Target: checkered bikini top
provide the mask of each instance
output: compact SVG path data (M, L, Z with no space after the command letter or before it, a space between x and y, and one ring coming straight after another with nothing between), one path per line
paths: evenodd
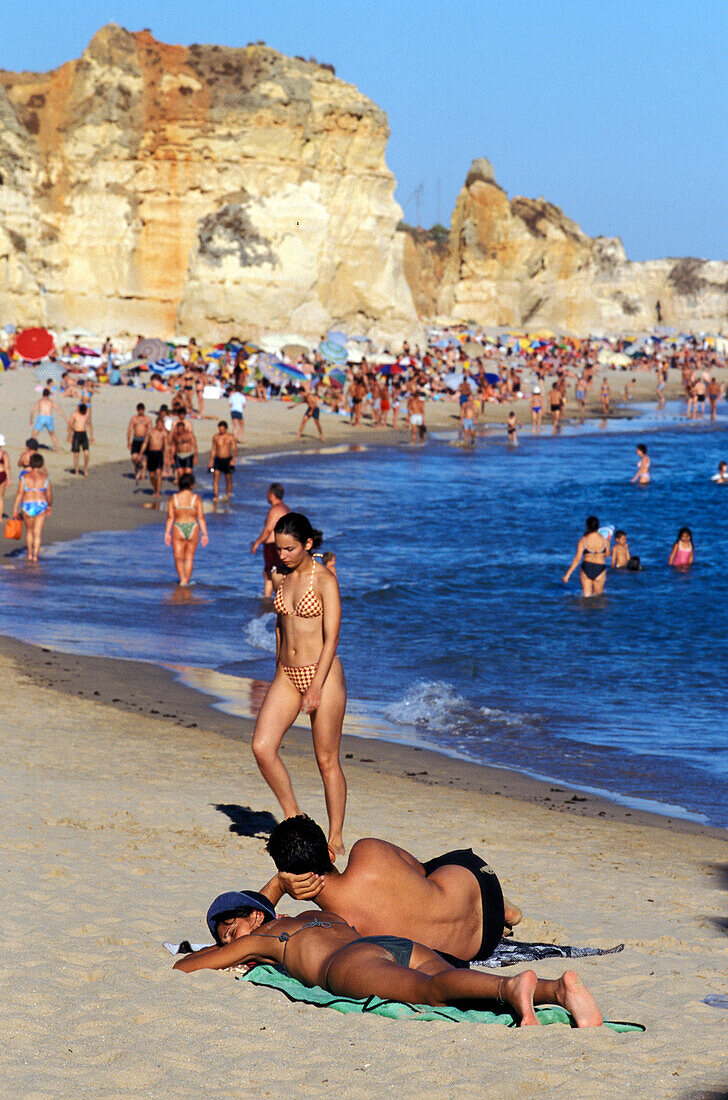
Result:
M315 568L314 560L310 578L309 587L297 605L290 612L286 606L283 594L285 579L278 588L274 601L274 609L278 614L287 616L292 614L297 617L306 618L317 618L323 616L323 605L319 597L313 591L313 579Z

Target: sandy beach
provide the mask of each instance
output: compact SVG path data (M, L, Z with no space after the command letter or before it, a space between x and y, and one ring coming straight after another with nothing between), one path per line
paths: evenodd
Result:
M0 660L4 701L2 786L5 809L0 836L5 857L9 951L2 996L4 1092L10 1097L254 1095L470 1095L492 1086L504 1095L723 1097L728 1085L724 1054L728 1013L699 1003L708 993L725 993L728 955L728 835L683 821L658 818L509 772L466 764L421 750L346 737L343 752L350 790L345 840L379 834L425 858L450 848L471 846L488 859L526 915L517 938L606 947L625 942L624 953L576 962L607 1018L641 1022L644 1035L553 1027L520 1031L446 1023L400 1022L290 1004L282 995L212 971L188 977L173 972L163 940L207 938L203 912L222 890L260 886L273 871L263 845L277 808L248 750L252 723L211 710L206 700L154 666L53 653L4 639ZM156 394L104 388L94 403L97 439L87 481L65 474L69 453L46 454L58 505L46 530L47 542L160 519L122 473L126 423L138 399L156 408ZM246 449L250 454L294 445L300 410L251 402L246 419ZM31 372L2 375L0 426L15 464L35 394ZM323 798L308 736L294 729L283 747L305 810L323 819ZM369 445L394 435L325 417L326 443ZM428 405L428 423L453 428L456 405ZM199 427L201 450L228 406L222 402ZM634 399L653 396L654 378L638 373ZM566 966L558 959L538 964L537 971L553 978ZM502 422L508 407L493 409Z
M89 663L84 697L71 673L87 659L38 654L29 675L17 647L7 647L1 660L5 715L19 718L3 723L3 824L9 939L2 1005L6 1096L173 1096L320 1095L325 1089L353 1096L473 1093L496 1081L505 1095L723 1095L726 1013L701 1004L701 997L725 988L728 845L720 832L644 818L633 824L617 806L612 819L589 815L565 793L522 795L506 786L510 776L391 746L349 740L345 749L351 795L346 840L377 833L426 856L453 846L471 845L486 854L526 913L519 937L601 947L626 942L623 954L577 961L607 1017L643 1022L645 1034L617 1035L606 1030L577 1032L559 1026L519 1031L444 1023L414 1023L350 1016L289 1003L281 995L214 972L187 977L172 972L163 939L205 939L204 910L216 892L266 882L272 867L263 846L274 805L245 744L251 730L238 722L238 741L187 715L160 676L155 704L168 718L153 716L126 680L125 709L95 701L94 665ZM322 817L321 786L304 739L293 736L284 749L306 809ZM548 977L562 972L564 962L551 959L538 967ZM50 681L68 681L52 688L38 683L43 655Z

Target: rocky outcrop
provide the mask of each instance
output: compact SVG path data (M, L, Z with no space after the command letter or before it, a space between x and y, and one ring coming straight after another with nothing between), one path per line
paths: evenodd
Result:
M313 340L331 324L369 333L411 333L418 328L412 297L403 272L403 239L395 230L402 213L393 198L395 182L383 159L389 131L386 116L375 104L318 63L287 58L266 47L169 46L155 41L148 32L132 33L110 24L96 35L81 58L47 74L0 72L0 316L22 324L46 323L60 329L85 329L97 333L184 334L207 340L274 330L298 333Z
M690 259L629 262L619 238L590 238L552 203L518 197L511 200L497 184L489 161L481 159L474 161L455 206L442 276L431 304L431 314L487 325L533 330L545 328L578 334L652 329L657 323L691 330L728 331L728 263ZM429 258L424 255L418 264L411 262L407 271L415 295L420 286L420 272L429 273Z

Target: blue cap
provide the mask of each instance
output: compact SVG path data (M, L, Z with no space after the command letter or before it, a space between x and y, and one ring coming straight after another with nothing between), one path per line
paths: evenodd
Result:
M243 907L249 907L253 909L263 911L270 919L275 919L276 915L274 906L264 895L255 891L230 891L217 896L209 907L206 917L206 921L211 934L217 943L217 926L223 916Z

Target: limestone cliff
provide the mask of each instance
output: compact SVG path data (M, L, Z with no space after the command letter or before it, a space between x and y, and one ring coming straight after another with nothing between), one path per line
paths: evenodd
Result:
M393 198L395 182L383 159L389 131L386 116L375 104L318 63L287 58L266 47L169 46L155 41L148 32L132 33L112 24L98 32L81 58L48 74L0 72L0 318L98 333L187 334L206 339L279 330L314 338L331 323L366 332L410 333L418 327L412 297L403 272L403 239L395 230L401 213Z
M418 300L418 307L426 313L491 325L536 330L543 327L579 334L601 331L649 330L659 323L693 330L728 331L728 263L689 259L629 262L619 239L589 237L557 207L543 199L509 198L495 181L492 166L485 158L474 161L454 209L442 276L427 301ZM408 273L414 293L422 291L422 274L428 275L432 259L419 247L420 258L410 256Z

